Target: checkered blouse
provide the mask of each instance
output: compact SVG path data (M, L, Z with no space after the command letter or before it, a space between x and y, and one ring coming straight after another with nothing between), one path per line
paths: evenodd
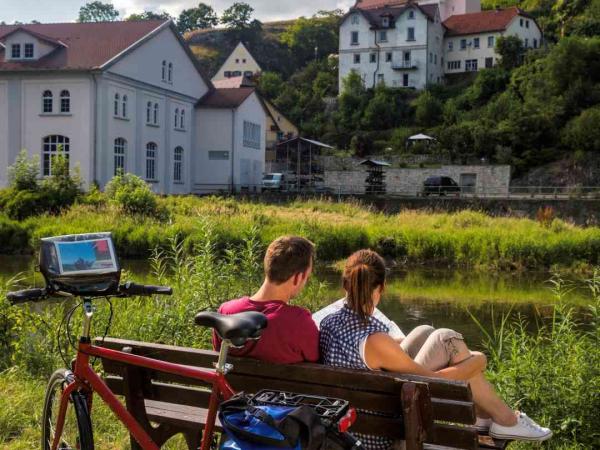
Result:
M365 321L345 305L341 310L322 319L320 330L320 352L323 363L331 366L365 370L369 369L360 354L360 345L362 341L372 334L379 333L388 333L388 327L377 319L371 316ZM356 437L360 439L367 450L389 450L393 444L392 440L377 436L355 433Z

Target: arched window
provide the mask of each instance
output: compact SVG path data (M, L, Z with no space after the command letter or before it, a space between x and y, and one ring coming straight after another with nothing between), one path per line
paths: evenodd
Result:
M152 104L153 103L149 101L148 103L147 101L146 114L146 123L151 123Z
M179 108L177 108L175 109L174 124L174 128L179 128Z
M185 110L183 109L181 110L180 119L180 127L181 129L185 129Z
M179 146L174 149L173 160L173 178L174 182L183 182L183 173L182 169L183 161L183 148Z
M157 103L154 104L153 117L153 122L156 126L158 124L158 120L159 104Z
M156 180L156 169L157 145L153 142L149 142L146 146L146 179L151 180Z
M67 90L62 90L60 94L61 108L61 113L70 113L70 92Z
M166 62L164 59L162 62L162 81L166 81Z
M122 117L126 118L127 116L127 107L128 97L127 95L123 95L122 104Z
M114 142L114 176L125 172L126 168L126 157L127 141L123 138L116 138Z
M173 64L170 62L168 65L168 82L171 83L173 78Z
M46 89L43 93L42 100L43 100L42 105L42 112L45 113L52 113L53 111L53 95L51 91Z
M114 116L119 116L119 105L120 97L119 93L115 93L114 98L114 109L113 114L114 112Z
M42 159L42 172L44 176L48 176L52 175L52 171L53 161L60 151L68 161L70 149L70 138L60 135L50 135L43 138Z

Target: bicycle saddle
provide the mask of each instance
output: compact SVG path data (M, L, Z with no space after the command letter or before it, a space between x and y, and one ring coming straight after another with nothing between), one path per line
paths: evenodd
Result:
M264 314L254 311L248 311L230 315L225 315L214 312L205 312L198 313L195 317L195 323L200 326L205 326L213 328L217 333L221 339L226 339L231 341L234 346L243 346L247 340L259 338L263 329L267 327L267 318Z

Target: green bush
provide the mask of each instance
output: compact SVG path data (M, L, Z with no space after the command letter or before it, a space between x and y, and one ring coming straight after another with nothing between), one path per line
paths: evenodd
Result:
M25 253L30 250L29 243L29 233L21 223L11 220L4 215L0 215L0 253L7 254L14 254Z
M23 190L19 191L13 189L10 196L4 206L4 210L9 217L16 220L22 220L28 217L44 213L52 209L52 195L47 191L33 191Z
M127 213L131 214L151 216L158 214L158 205L156 196L151 190L146 182L139 177L130 173L116 175L106 186L105 192L111 201Z
M16 190L37 190L38 186L39 170L39 158L35 157L29 159L26 150L21 150L16 159L14 164L8 168L8 174L10 186Z

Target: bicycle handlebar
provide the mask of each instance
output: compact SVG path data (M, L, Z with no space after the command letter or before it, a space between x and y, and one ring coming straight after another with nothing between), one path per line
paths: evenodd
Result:
M157 294L160 295L172 295L173 291L171 287L166 286L144 285L128 281L124 284L120 286L120 292L127 295L149 296Z
M14 305L31 301L41 300L46 298L47 294L46 289L36 288L31 289L27 289L18 291L8 292L7 294L7 298L10 303Z

